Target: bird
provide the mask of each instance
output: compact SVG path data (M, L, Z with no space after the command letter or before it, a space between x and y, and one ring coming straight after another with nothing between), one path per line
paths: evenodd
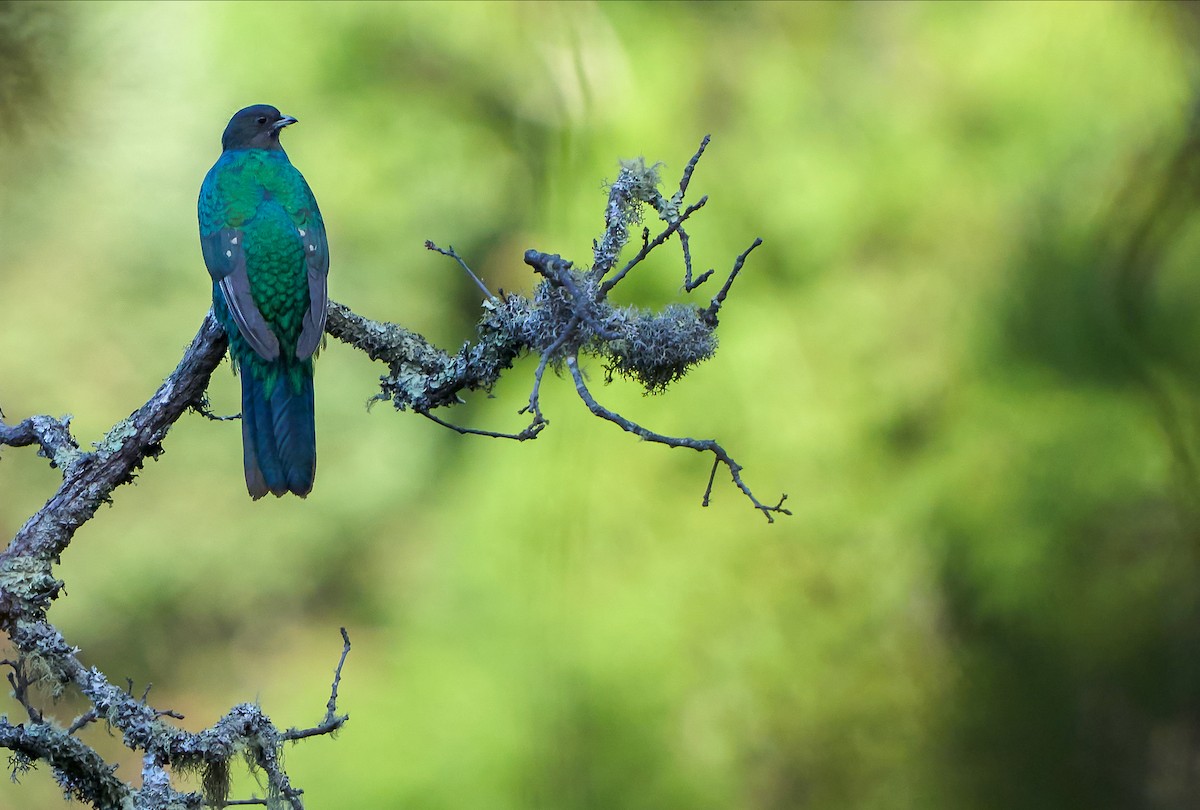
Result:
M313 361L322 341L328 310L329 251L324 223L314 195L304 177L291 163L279 140L282 130L298 121L270 105L258 103L235 112L222 134L222 152L202 182L198 202L199 233L204 262L212 279L213 313L228 337L231 364L241 380L243 453L246 489L255 501L269 492L279 498L290 492L304 499L311 492L317 470L313 381Z

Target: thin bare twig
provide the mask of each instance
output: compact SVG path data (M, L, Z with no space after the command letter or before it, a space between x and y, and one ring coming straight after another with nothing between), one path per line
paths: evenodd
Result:
M507 433L467 427L446 421L425 410L416 410L419 414L441 426L454 431L462 435L475 435L490 438L495 438L513 440L520 442L535 439L548 422L535 414L534 420L528 426L518 433Z
M31 722L38 724L43 723L43 713L33 705L29 693L31 682L28 676L27 666L24 659L13 660L5 659L0 664L9 666L12 671L7 674L7 680L13 688L13 697L26 711Z
M686 166L681 178L679 185L678 197L681 199L685 195L694 171L700 159L711 140L711 134L706 134L703 138L698 149Z
M710 269L693 278L693 269L690 251L689 235L681 228L679 232L685 263L685 274L683 288L686 292L692 292L709 279L714 274L714 269Z
M714 460L712 466L702 502L702 506L706 507L709 505L714 485L715 477L717 471L721 463L720 457L714 456Z
M578 316L572 316L558 337L541 355L535 374L528 405L517 412L520 413L532 412L536 423L549 423L544 418L540 410L540 387L546 370L550 361L572 335L580 320Z
M208 399L207 392L204 392L192 405L192 410L210 421L215 421L220 422L241 420L241 414L223 415L219 415L213 412Z
M335 669L331 690L330 697L326 705L326 714L322 722L312 728L304 729L290 729L280 734L280 739L284 741L295 741L315 736L333 733L340 729L349 718L349 715L338 715L337 710L337 703L338 691L342 675L342 671L351 648L350 640L346 628L342 627L340 631L343 641L343 647L339 661Z
M652 431L600 405L587 388L576 357L570 356L566 361L574 380L577 393L593 414L613 423L644 440L669 446L687 448L702 452L712 452L717 461L726 465L730 472L733 481L752 503L767 519L770 524L774 522L774 514L792 515L790 511L782 506L788 495L783 495L777 504L772 506L761 503L741 478L742 467L714 440L700 440L687 437L672 437ZM707 507L712 484L711 475L703 504Z
M425 243L426 249L436 252L440 254L454 259L460 266L470 277L489 300L494 301L499 300L490 291L482 281L471 269L452 246L444 250L428 239Z
M717 295L712 299L709 306L703 310L705 319L715 326L717 322L717 315L733 283L744 264L746 259L752 251L763 243L762 238L756 238L752 244L737 257L729 276Z

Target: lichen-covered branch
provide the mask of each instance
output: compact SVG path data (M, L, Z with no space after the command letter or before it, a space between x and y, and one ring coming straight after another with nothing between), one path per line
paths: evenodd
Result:
M18 656L4 661L15 702L24 709L28 721L17 724L0 715L0 746L10 751L14 779L38 762L47 764L67 796L102 809L157 810L250 804L302 808L302 791L293 786L279 759L282 744L338 731L348 718L337 712L338 688L350 645L346 630L324 718L312 728L280 730L256 704L240 703L206 730L193 734L174 725L177 713L151 707L146 693L138 697L84 662L46 616L63 587L53 570L80 527L149 461L160 456L169 428L189 410L215 420L204 394L211 375L227 351L226 337L210 311L179 364L151 397L86 451L71 433L69 417L32 416L9 426L0 415L0 448L34 446L63 476L56 492L27 520L0 556L0 625ZM680 239L684 267L682 288L690 294L712 276L713 269L695 276L686 224L708 198L684 205L689 183L708 142L707 136L687 165L676 192L668 198L660 193L658 167L640 159L623 162L617 178L608 188L604 233L595 241L591 267L580 267L559 255L529 249L522 258L539 278L530 295L493 295L457 252L427 243L427 247L457 261L485 295L474 339L451 353L398 324L372 320L331 301L326 332L387 366L375 398L415 412L458 432L525 441L534 438L550 423L540 408L540 392L547 369L569 369L579 396L591 413L649 441L709 453L729 470L734 484L769 521L788 510L761 502L741 478L742 467L714 440L669 437L650 430L602 406L585 384L579 357L597 357L607 374L636 380L648 393L659 393L716 352L717 315L758 239L738 257L720 291L705 305L671 303L655 311L616 303L609 298L618 285L675 235ZM518 410L531 418L527 428L512 433L462 427L432 412L457 404L471 391L489 391L518 358L527 352L539 356L528 401ZM75 732L101 721L143 758L140 788L125 782ZM55 697L70 689L82 694L91 707L63 729L37 704L31 688L35 683ZM239 753L266 777L267 798L228 799L230 759ZM622 265L621 256L648 206L665 225L654 237L643 227L640 249ZM186 793L173 786L170 773L199 772L203 790ZM713 487L712 474L702 502L707 506Z
M750 253L763 242L758 238L737 257L724 284L706 306L669 304L657 311L618 305L610 300L611 292L655 251L677 234L681 243L684 267L683 290L691 294L714 274L713 269L694 276L686 222L707 203L706 195L686 207L683 202L696 168L710 141L707 135L684 169L677 191L668 199L660 193L659 163L650 165L642 158L622 162L617 179L609 186L604 232L594 243L592 267L581 269L559 255L527 249L524 260L542 279L529 299L511 294L502 301L493 297L458 253L427 243L428 248L455 259L489 297L483 307L500 318L486 316L480 323L477 343L466 345L452 363L447 357L443 379L460 381L438 390L442 397L434 406L454 404L461 389L489 388L501 371L525 350L540 355L528 402L519 412L531 414L530 424L520 433L502 433L461 427L428 414L430 401L419 399L401 375L383 379L382 394L401 410L411 407L457 432L523 440L534 438L548 422L540 407L540 390L546 370L576 363L581 353L600 358L610 381L614 374L639 382L648 393L659 393L716 352L718 315ZM648 431L661 444L707 450L730 469L734 483L768 520L791 512L784 508L785 494L775 506L764 505L743 481L740 468L714 440L671 439ZM644 228L641 248L614 273L632 231L648 205L666 225L652 240ZM617 423L634 433L645 430L600 406L585 389L578 391L593 414ZM472 361L496 336L513 342L503 344L505 350L486 354L498 364L475 366ZM702 501L707 507L712 491L712 475ZM388 362L393 372L405 368L402 362Z

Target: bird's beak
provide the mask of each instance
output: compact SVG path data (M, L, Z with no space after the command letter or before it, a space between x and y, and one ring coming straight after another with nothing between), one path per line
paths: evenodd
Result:
M287 126L292 124L297 123L298 119L285 115L271 127L274 131L278 131Z

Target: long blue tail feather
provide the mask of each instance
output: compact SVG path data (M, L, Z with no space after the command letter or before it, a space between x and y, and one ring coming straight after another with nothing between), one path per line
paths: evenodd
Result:
M294 390L285 373L271 375L272 390L268 396L266 384L247 369L242 371L242 413L245 475L248 492L256 500L269 492L278 497L290 492L304 498L311 490L315 479L316 456L313 380L309 369L301 369L298 391Z

